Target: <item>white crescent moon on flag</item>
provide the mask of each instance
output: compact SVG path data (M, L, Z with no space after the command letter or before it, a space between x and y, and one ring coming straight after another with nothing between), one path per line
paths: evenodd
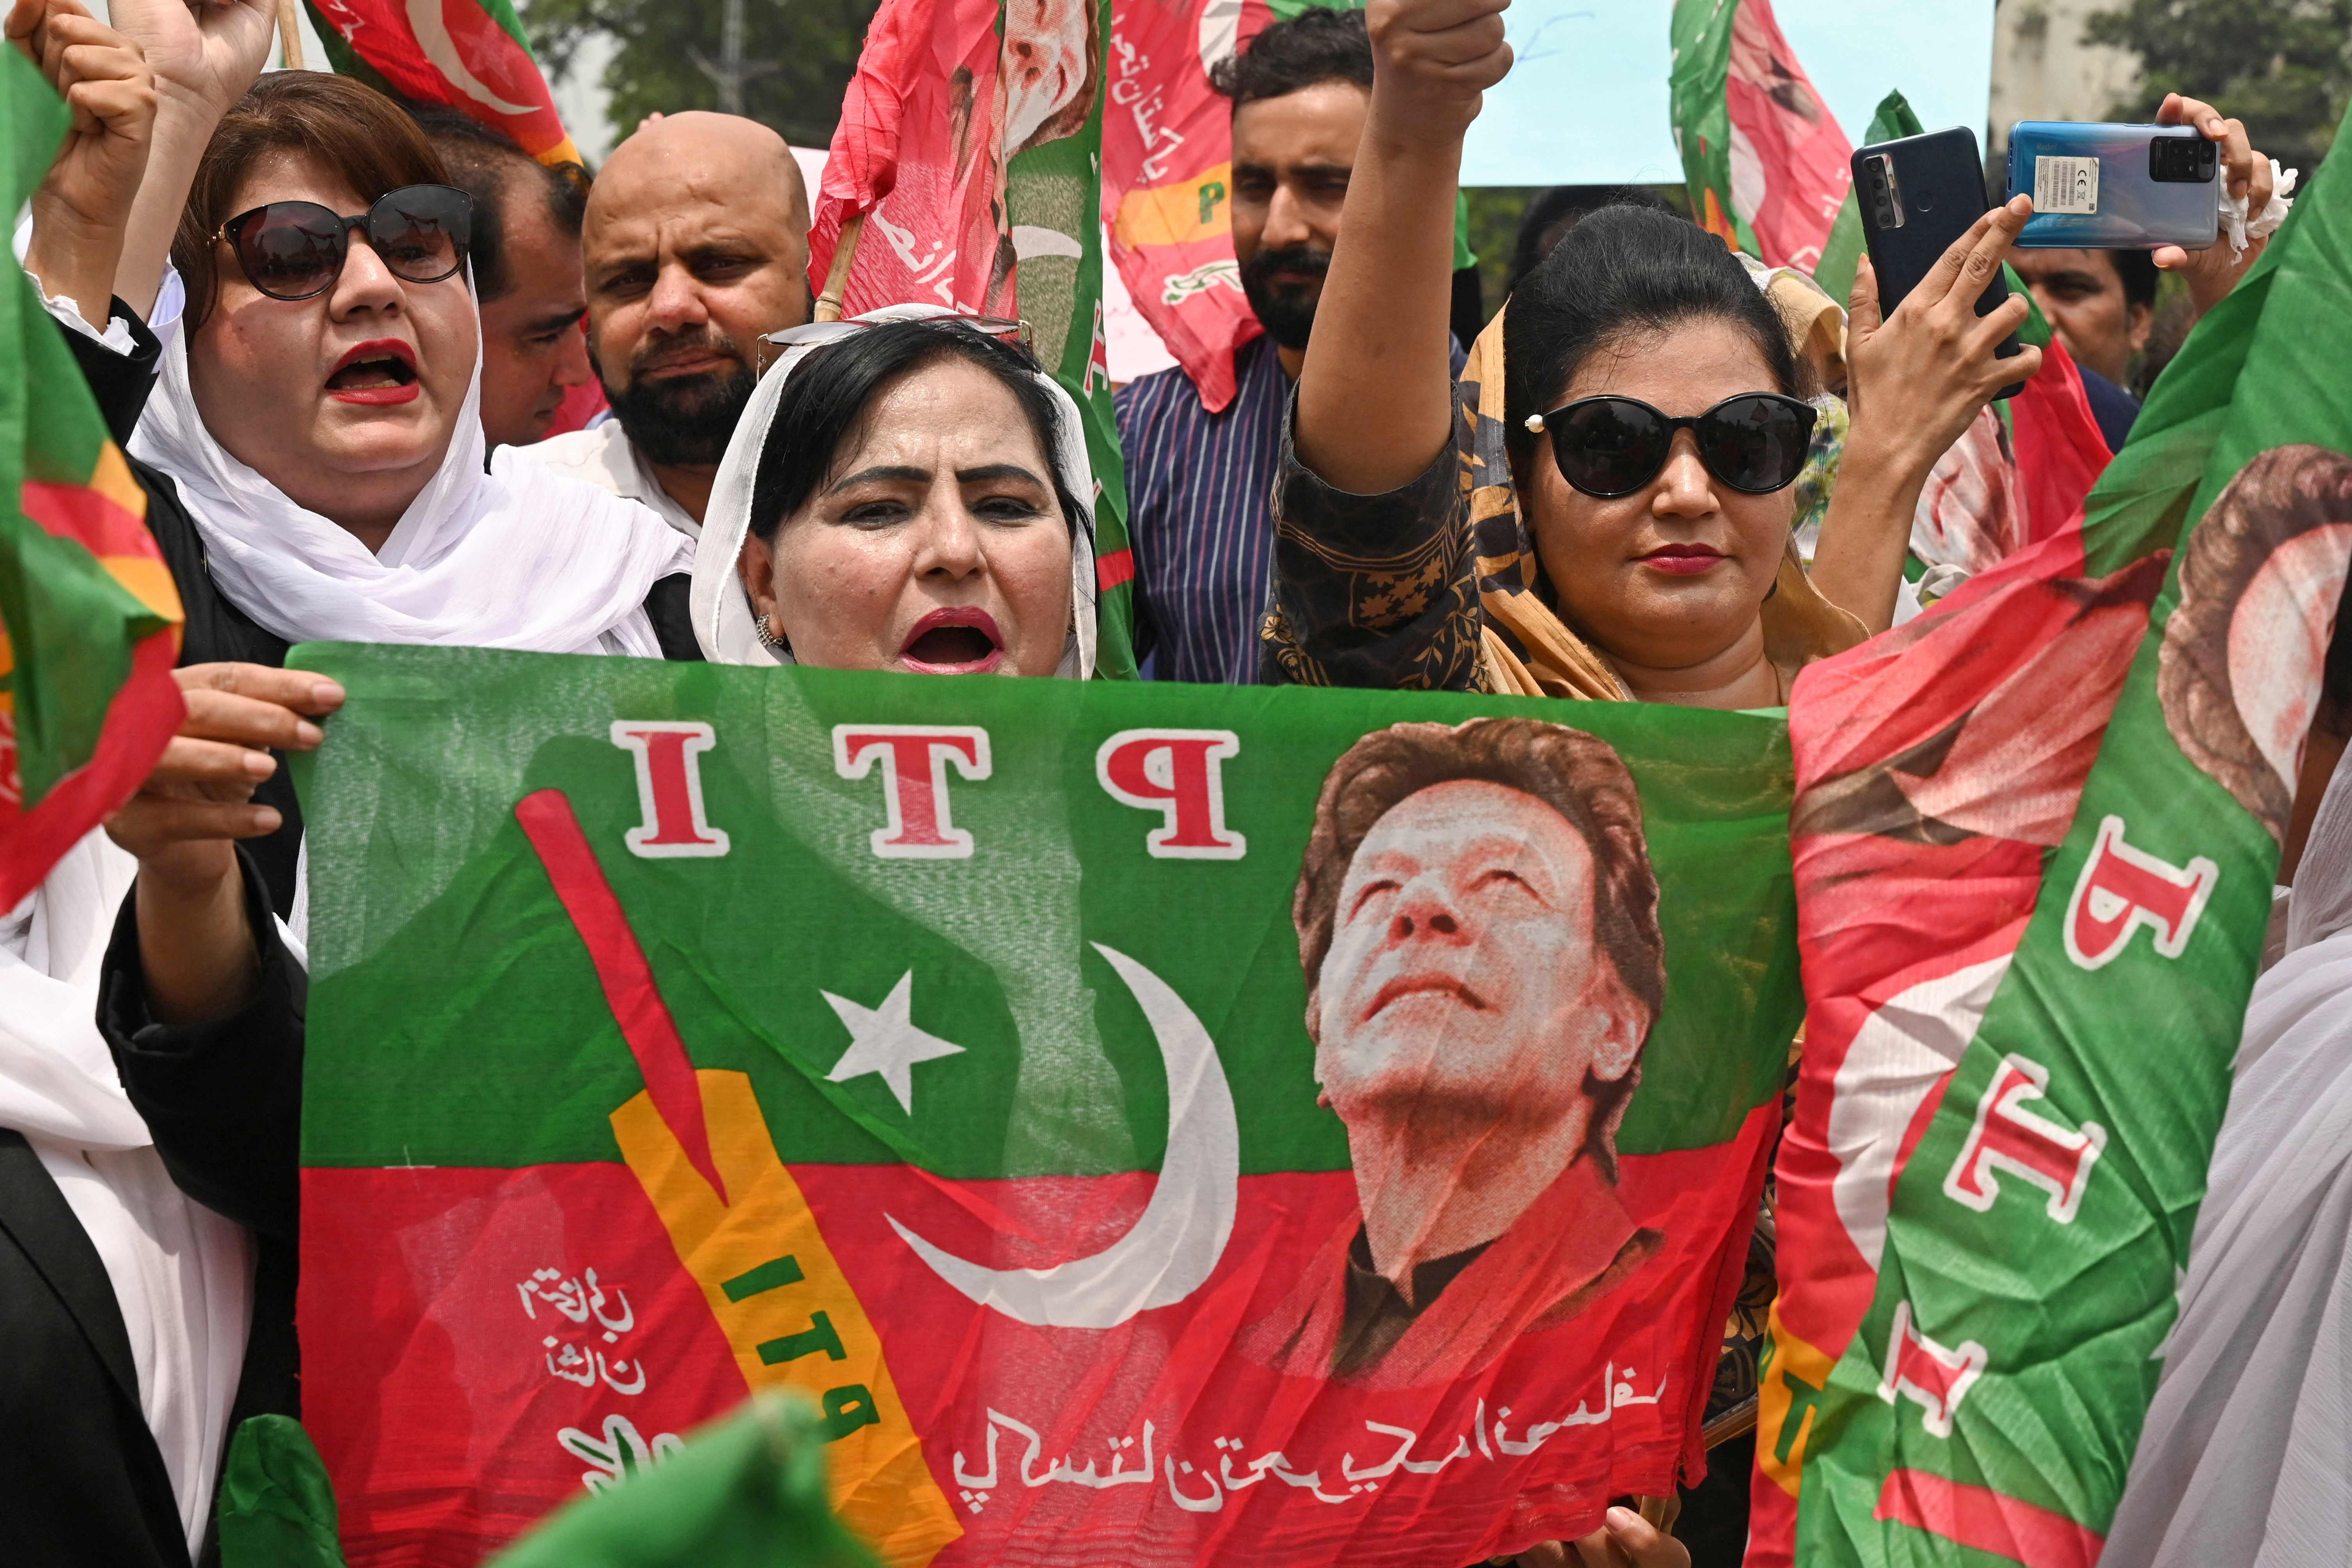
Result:
M936 1274L975 1302L1036 1327L1108 1329L1145 1310L1179 1302L1206 1281L1230 1238L1237 1208L1238 1131L1230 1088L1213 1042L1191 1009L1165 983L1139 963L1097 942L1094 945L1130 990L1152 1028L1168 1078L1170 1110L1166 1153L1152 1196L1132 1229L1106 1250L1045 1268L990 1269L943 1251L886 1215L895 1231Z
M1969 1046L2014 955L2008 952L1916 984L1883 1004L1858 1029L1836 1074L1825 1140L1840 1168L1832 1185L1832 1202L1852 1243L1874 1270L1881 1264L1899 1151L1907 1129L1929 1093L1949 1075Z
M426 59L453 85L478 102L506 115L523 115L532 112L532 106L513 104L501 100L487 86L475 78L460 58L443 15L443 0L405 0L404 11L412 31Z

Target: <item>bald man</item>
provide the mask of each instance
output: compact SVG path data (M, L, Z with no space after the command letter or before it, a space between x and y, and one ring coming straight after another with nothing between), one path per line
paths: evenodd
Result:
M755 384L761 335L808 321L813 305L807 280L808 202L800 174L782 136L749 119L695 110L652 119L609 157L588 200L582 237L590 355L613 408L613 421L522 449L549 466L650 506L691 538L698 535L719 462Z

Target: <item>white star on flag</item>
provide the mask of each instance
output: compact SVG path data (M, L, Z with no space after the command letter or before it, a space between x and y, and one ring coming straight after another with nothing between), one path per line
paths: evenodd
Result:
M872 1009L829 992L820 992L853 1036L851 1045L827 1075L829 1081L839 1082L867 1074L879 1074L905 1111L911 1115L911 1067L916 1063L961 1053L966 1048L919 1029L911 1021L911 970L903 974L879 1006Z

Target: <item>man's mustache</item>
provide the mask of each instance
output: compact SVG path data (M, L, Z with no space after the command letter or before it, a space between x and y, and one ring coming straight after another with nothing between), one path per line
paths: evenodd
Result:
M743 362L743 356L730 341L706 328L690 336L669 337L642 349L629 361L632 376L681 360L710 355L734 360L740 366ZM729 373L719 371L712 374L722 374Z
M1245 278L1263 286L1273 283L1278 275L1285 286L1296 286L1310 281L1319 285L1328 270L1332 254L1327 251L1301 246L1258 251L1243 268Z

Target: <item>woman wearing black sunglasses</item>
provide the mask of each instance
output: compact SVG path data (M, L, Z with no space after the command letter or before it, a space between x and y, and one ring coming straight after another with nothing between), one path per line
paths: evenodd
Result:
M1810 574L1790 546L1795 492L1815 420L1809 371L1792 352L1788 327L1721 241L1673 215L1627 206L1590 214L1526 279L1474 350L1456 396L1449 386L1446 312L1451 222L1463 132L1509 60L1496 0L1374 0L1369 17L1379 65L1364 141L1298 392L1278 498L1275 608L1267 634L1268 678L1312 683L1475 689L1744 709L1781 703L1802 664L1853 645L1890 623L1912 511L1931 467L1996 390L2037 370L2037 351L1997 362L1993 351L2024 314L2021 300L1979 321L1972 303L2025 215L1990 214L1885 323L1865 262L1849 330L1853 420Z

